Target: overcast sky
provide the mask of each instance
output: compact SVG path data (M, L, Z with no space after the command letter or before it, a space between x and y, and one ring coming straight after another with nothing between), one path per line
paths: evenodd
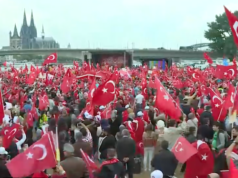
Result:
M207 41L204 37L204 32L207 28L207 23L214 20L216 14L220 14L224 12L223 4L232 11L238 10L238 5L237 0L200 0L196 1L186 0L56 0L43 0L39 1L31 0L0 0L0 22L1 26L0 31L0 46L9 46L9 31L13 31L15 22L19 33L23 20L23 13L25 9L27 15L28 25L30 21L31 11L33 9L35 24L37 28L38 37L41 36L42 25L44 25L45 32L45 36L52 37L60 43L61 47L66 47L70 43L72 48L130 48L134 45L135 48L151 48L164 47L170 49L177 49L181 46L186 46Z

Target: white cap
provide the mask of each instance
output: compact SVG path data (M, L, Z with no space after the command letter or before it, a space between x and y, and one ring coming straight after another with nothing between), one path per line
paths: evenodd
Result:
M5 149L4 147L0 147L0 155L8 154L8 153Z
M128 103L125 107L126 109L130 107Z
M163 173L161 171L157 170L153 171L151 174L151 178L163 178Z
M94 118L91 116L93 115L91 115L86 111L84 114L85 118L90 119Z
M137 116L143 116L143 115L142 111L138 111L140 112L137 112Z
M105 106L100 106L99 109L101 110L105 109Z
M146 105L145 110L149 110L149 106L147 106Z

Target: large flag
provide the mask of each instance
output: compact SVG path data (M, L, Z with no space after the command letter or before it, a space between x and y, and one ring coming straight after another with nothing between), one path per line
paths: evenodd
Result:
M157 77L155 77L155 85L157 89L156 96L155 106L161 111L168 115L173 119L178 120L181 116L181 110L179 105L173 99L163 86Z
M232 13L224 6L228 21L232 32L234 41L237 46L238 46L238 18Z
M51 138L52 134L48 133L48 134L43 135L41 139L28 148L26 151L19 154L6 164L7 167L12 177L26 177L36 172L39 172L46 169L51 168L56 166L55 151L55 146L53 142L52 143L53 138Z
M82 156L82 160L83 159L90 174L94 173L93 172L98 170L99 169L95 163L89 156L90 155L87 155L81 148L80 151Z
M109 79L99 86L95 91L92 99L92 103L96 105L106 105L112 101L114 100L116 93L116 82L118 79L118 73L113 73L109 78Z
M42 65L44 66L44 65L52 63L57 63L57 53L53 53L49 55L45 60Z
M10 126L5 126L2 130L1 132L3 136L3 147L7 149L10 145L12 142L12 141L20 127L20 125L18 124L14 124Z
M178 138L176 142L171 151L172 151L177 159L180 163L184 163L191 157L198 152L196 148L192 147L194 146L190 144L185 138L181 136L181 137Z
M207 143L204 142L200 140L198 140L198 141L192 144L197 151L197 153L187 160L186 164L186 168L184 178L192 178L205 177L209 174L213 172L214 162L214 156L211 150L207 144Z

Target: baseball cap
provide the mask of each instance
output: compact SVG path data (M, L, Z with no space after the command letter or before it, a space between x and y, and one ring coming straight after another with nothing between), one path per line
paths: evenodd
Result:
M100 106L99 109L101 110L105 109L105 106Z
M161 171L157 170L153 171L151 174L151 178L163 178L163 173Z
M8 154L8 153L5 149L4 147L0 147L0 155Z
M138 111L140 112L137 112L137 116L143 116L143 115L142 111Z

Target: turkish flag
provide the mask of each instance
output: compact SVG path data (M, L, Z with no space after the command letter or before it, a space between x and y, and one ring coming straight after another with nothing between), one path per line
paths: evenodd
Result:
M229 167L230 177L228 178L237 178L238 176L238 171L232 159L230 159L230 169Z
M34 84L36 77L36 73L35 72L31 72L29 75L29 77L27 79L26 83L30 85Z
M226 98L224 99L223 108L224 109L226 110L230 108L231 107L233 107L235 99L235 89L233 85L231 84L229 84L229 88Z
M200 140L199 140L192 144L195 149L197 149L197 153L187 160L186 164L186 168L184 178L197 178L203 176L205 176L204 177L213 172L214 162L214 156L211 150L207 144L207 143L204 142Z
M2 91L0 91L0 126L2 124L4 116L4 108L3 104Z
M27 113L27 123L29 127L33 127L34 122L33 117L33 115L31 111Z
M20 125L18 124L14 124L11 126L5 126L2 130L1 132L3 136L3 147L7 149L10 145L12 141L20 127Z
M96 90L96 79L95 77L91 85L88 93L90 93L88 95L88 99L86 100L91 101L92 100L94 95L94 91Z
M220 121L224 121L224 118L225 120L227 114L227 110L225 109L223 109L223 104L224 102L219 93L214 91L214 90L209 87L207 89L209 92L211 99L212 114L214 119Z
M210 56L206 53L203 54L205 60L210 64L214 63L213 62L213 61Z
M159 78L158 80L155 76L155 84L157 89L156 96L155 106L161 111L168 115L173 119L178 120L181 116L181 110L179 106L168 93L161 83L160 84Z
M55 146L52 140L54 140L52 137L53 134L50 134L50 132L48 133L43 135L41 139L36 142L25 151L19 154L6 164L7 167L12 177L26 177L36 172L39 172L46 169L51 168L56 166L55 150Z
M36 71L35 67L31 65L30 70L31 72L35 72Z
M52 85L54 77L54 75L51 75L51 74L47 72L46 74L46 78L45 83L47 86L50 85Z
M116 86L115 81L117 81L118 77L119 76L115 73L113 73L109 78L109 79L99 86L94 93L93 100L92 98L92 103L96 105L106 105L110 102L114 100L115 96Z
M231 79L235 77L236 77L237 73L237 69L236 65L232 64L234 65L225 66L221 65L216 65L216 69L214 75L216 77L220 79Z
M44 66L44 65L52 63L57 63L57 53L53 53L49 55L45 60L42 65Z
M232 32L234 41L238 48L238 20L236 16L232 13L224 6L228 21Z
M141 86L142 90L142 94L147 100L148 98L147 86L147 82L146 78L142 78L142 82Z
M40 96L39 99L39 108L42 112L48 105L48 102L44 96Z
M63 93L68 93L70 91L70 87L72 83L72 78L73 80L72 75L70 70L69 68L66 72L65 77L64 75L63 82L61 84L61 89Z
M178 138L176 142L171 151L172 151L177 159L180 163L184 163L191 157L198 152L197 149L194 148L193 145L190 144L185 138L181 136L181 137Z
M97 169L99 169L93 160L81 149L80 150L82 157L82 158L86 164L86 166L90 174L91 173L92 175L93 171L97 171L99 170Z

